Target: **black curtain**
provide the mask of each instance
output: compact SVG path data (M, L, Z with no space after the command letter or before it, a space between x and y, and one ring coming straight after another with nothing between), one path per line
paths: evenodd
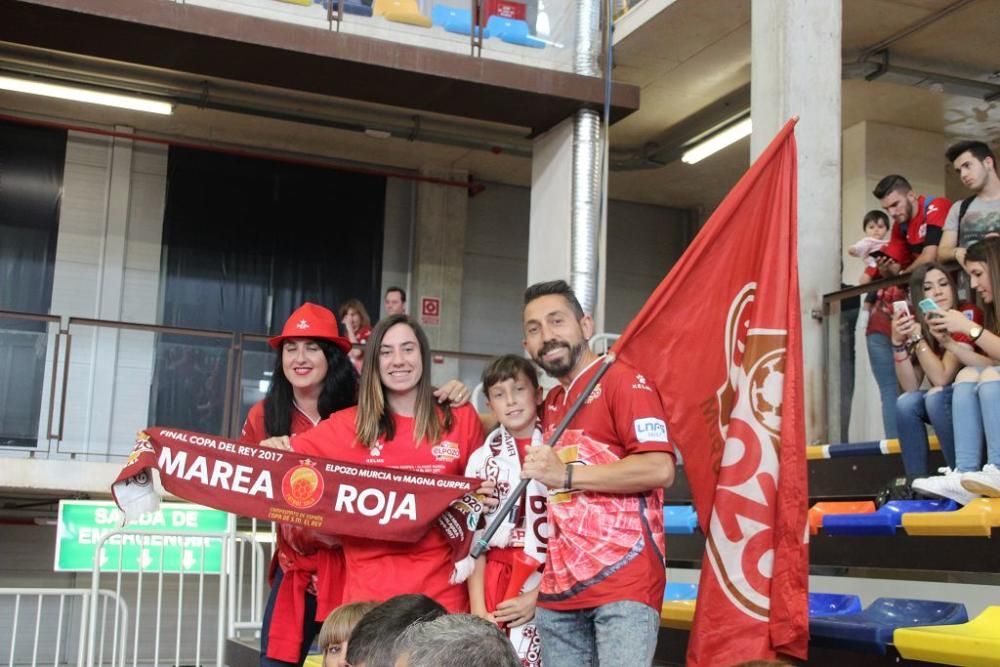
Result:
M314 167L172 147L169 153L167 195L163 232L164 258L163 323L167 325L255 333L279 332L290 312L308 300L335 310L342 301L355 296L367 304L379 303L385 187L385 178ZM215 433L225 432L221 397L225 379L227 346L182 336L163 336L158 347L159 360L151 411L151 422Z
M50 311L67 134L63 131L0 122L0 309L45 314ZM47 336L44 324L0 317L0 443L30 446L36 442L42 390Z

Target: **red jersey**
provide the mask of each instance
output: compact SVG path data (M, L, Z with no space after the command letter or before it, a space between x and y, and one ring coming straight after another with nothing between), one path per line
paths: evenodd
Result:
M950 201L942 197L933 197L919 196L915 213L908 223L893 225L890 240L883 250L886 254L895 259L905 268L915 260L925 246L935 246L939 245L947 215L951 205Z
M380 438L369 449L357 442L355 425L357 406L333 414L313 429L292 438L291 445L296 452L347 462L435 474L463 475L470 455L485 440L478 414L469 404L452 410L454 424L438 443L414 442L415 419L394 415L396 433L392 440ZM411 544L343 536L343 550L349 577L344 589L343 604L361 601L382 601L402 593L423 593L438 601L452 613L467 612L469 608L467 589L464 585L453 585L448 582L453 566L449 544L437 528L432 528L421 540Z
M662 509L663 489L657 489L638 494L611 494L582 491L561 492L550 490L548 505L549 536L546 561L538 601L540 607L562 611L591 608L618 601L633 600L660 610L665 582L665 559ZM650 381L625 362L614 362L586 401L555 448L564 461L582 464L609 464L633 454L674 451L667 437L666 421L658 393ZM549 436L601 364L599 359L579 374L567 389L558 385L547 395L543 408L543 428Z

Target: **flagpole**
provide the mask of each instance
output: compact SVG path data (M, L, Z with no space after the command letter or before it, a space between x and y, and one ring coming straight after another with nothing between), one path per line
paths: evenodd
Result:
M499 529L501 525L511 514L531 479L522 479L499 509L498 514L487 528L482 537L474 543L469 555L474 559L478 558L486 549L490 540ZM572 405L553 433L549 446L554 446L568 427L570 422L581 408L594 389L597 384L617 358L615 352L609 352L602 358L602 363Z

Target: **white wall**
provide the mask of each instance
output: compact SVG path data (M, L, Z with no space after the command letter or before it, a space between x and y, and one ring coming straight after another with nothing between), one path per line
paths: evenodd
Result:
M382 294L390 286L400 286L407 290L408 298L410 297L410 276L412 269L412 239L415 211L415 182L396 178L388 178L386 184L382 269ZM381 300L379 304L380 311L370 314L374 322L384 316ZM412 312L412 304L408 303L408 312Z

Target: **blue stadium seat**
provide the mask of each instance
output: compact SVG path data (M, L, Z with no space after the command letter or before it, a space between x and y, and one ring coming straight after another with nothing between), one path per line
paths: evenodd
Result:
M666 585L664 595L664 601L696 600L698 588L698 584L691 584L668 582Z
M810 592L808 597L810 618L828 616L855 614L862 611L860 597L856 595L825 593L816 593Z
M510 19L494 15L489 18L486 28L488 35L492 37L498 37L505 42L535 48L545 48L545 42L530 36L528 23L522 20Z
M823 531L828 534L859 535L893 535L901 523L903 514L914 512L950 512L958 509L958 504L951 500L903 500L887 502L874 513L831 515L823 516L822 527Z
M965 606L959 603L891 598L878 598L867 608L856 614L817 617L810 620L811 643L816 646L884 655L896 629L907 627L942 625L965 623L968 619Z
M438 4L433 6L431 15L432 25L441 27L448 32L460 34L469 35L472 25L472 15L470 10L462 8ZM488 29L482 32L485 39L490 36Z
M675 506L664 506L663 510L664 520L664 529L667 534L690 534L694 533L698 525L698 518L692 505L677 505Z
M345 14L351 14L368 17L373 16L373 11L370 2L366 3L362 0L344 0L343 10ZM329 9L331 3L335 12L338 5L338 0L314 0L315 4L321 4L325 9Z

